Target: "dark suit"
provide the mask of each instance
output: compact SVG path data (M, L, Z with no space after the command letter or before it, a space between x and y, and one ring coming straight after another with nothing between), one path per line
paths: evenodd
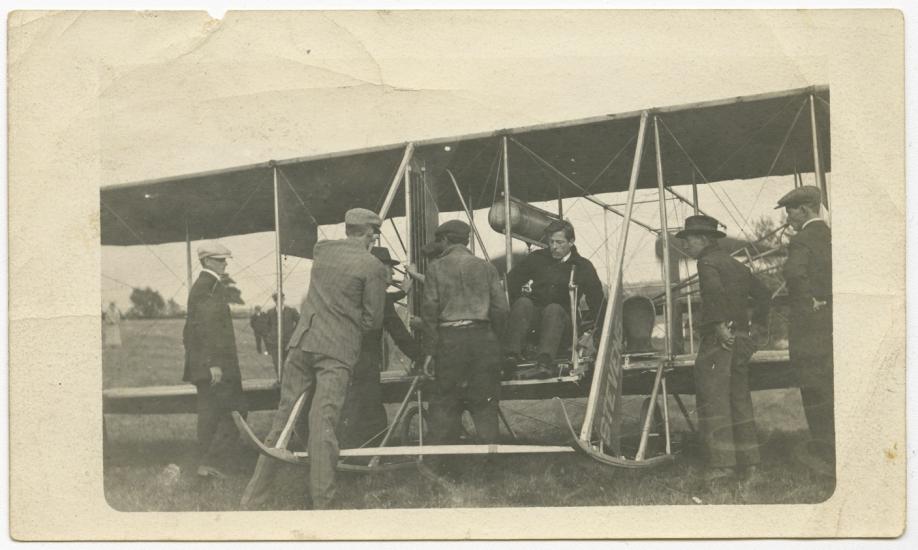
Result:
M267 351L271 356L273 362L276 368L278 364L277 351L277 310L276 306L264 314L266 318L265 322L266 328L264 336L264 340ZM295 309L288 306L284 306L283 311L283 332L282 349L286 350L288 344L291 338L300 317L298 312Z
M212 465L223 456L228 448L237 438L237 432L230 414L234 409L245 413L245 406L231 314L225 295L225 286L210 273L202 271L189 293L186 322L183 333L185 356L184 381L197 385L197 430L200 458L203 464ZM211 386L211 367L219 367L222 371L222 382Z
M523 350L525 340L531 329L536 328L539 334L538 352L555 358L564 334L570 334L571 318L569 287L571 270L575 269L574 284L578 286L579 294L585 296L592 316L597 320L601 319L601 308L604 298L603 288L592 263L578 253L576 246L572 246L567 261L556 260L549 249L536 250L524 258L508 275L509 295L512 304L506 341L506 352L520 354ZM522 287L532 280L531 295L523 295Z
M382 329L365 333L360 356L354 368L340 420L339 439L343 448L360 446L386 429L388 425L387 416L382 397L381 368L383 361L383 332L388 333L394 343L409 359L418 363L422 360L420 348L398 315L394 305L397 300L404 296L403 292L387 294Z
M749 331L749 306L755 307L754 319L761 324L766 323L769 308L770 294L764 284L744 266L715 244L702 251L697 262L702 305L699 324L702 338L694 367L697 413L708 466L712 468L728 468L736 466L751 466L760 462L752 401L748 385L748 362L754 350ZM731 350L724 349L716 335L716 326L722 323L732 323L736 340Z
M791 363L800 374L801 394L808 425L813 438L824 442L834 450L834 380L832 350L832 309L831 232L823 220L814 220L790 239L788 255L783 272L787 286L790 303L789 347ZM818 310L814 309L813 299L827 303Z
M351 373L360 353L363 333L379 329L382 325L387 273L385 266L356 240L319 241L315 246L308 293L303 305L301 317L288 345L288 356L285 362L279 406L265 444L273 447L285 425L296 401L305 393L307 397L304 410L308 412L308 453L310 457L309 485L313 508L320 509L328 507L334 496L335 471L339 451L336 429ZM242 500L243 507L264 501L276 470L275 460L261 455Z

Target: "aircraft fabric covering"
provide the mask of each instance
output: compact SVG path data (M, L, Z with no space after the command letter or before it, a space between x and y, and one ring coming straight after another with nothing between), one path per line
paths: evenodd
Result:
M103 245L139 245L214 238L274 230L273 173L277 169L279 185L290 186L279 195L282 241L291 254L311 254L310 236L283 236L305 231L313 224L324 225L340 223L347 208L359 207L379 211L405 151L405 143L359 151L279 161L192 175L104 187L101 192L101 239ZM454 138L416 142L413 165L426 172L425 180L441 212L461 211L462 207L445 170L450 169L472 208L489 207L502 190L501 138L508 137L510 187L513 197L530 202L627 190L641 112L635 112ZM813 94L822 169L830 172L829 88L816 87L703 103L649 110L659 118L664 177L667 186L785 175L814 171L809 95ZM646 139L638 188L656 188L654 139ZM404 215L404 200L401 190L388 213L389 218Z

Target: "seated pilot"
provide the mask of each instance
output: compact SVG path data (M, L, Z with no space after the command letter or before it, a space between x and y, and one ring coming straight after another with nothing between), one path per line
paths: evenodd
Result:
M574 228L568 221L557 220L546 229L548 248L533 251L509 272L508 279L508 289L511 302L511 308L504 348L508 365L515 365L521 361L526 339L532 328L537 330L538 339L536 366L516 375L522 378L545 378L553 375L554 360L564 339L571 340L572 336L569 287L572 267L574 270L574 283L578 288L579 295L585 295L587 304L595 319L601 319L600 308L604 300L603 288L592 263L577 253Z

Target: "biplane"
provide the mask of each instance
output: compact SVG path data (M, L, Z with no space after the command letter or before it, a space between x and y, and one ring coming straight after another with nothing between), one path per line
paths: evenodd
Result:
M583 312L573 324L569 345L551 377L529 381L509 377L502 382L502 400L586 397L583 422L575 427L565 411L572 438L559 444L431 445L424 443L424 389L430 373L416 365L404 372L385 372L383 379L385 401L400 404L387 430L359 448L341 450L342 468L371 471L418 462L430 455L582 452L608 465L646 468L671 461L670 404L672 400L692 425L680 395L693 394L692 369L694 354L692 311L698 281L690 276L679 278L682 249L671 234L680 221L670 218L666 204L676 201L701 214L697 188L728 181L793 175L794 186L808 173L823 191L829 209L826 176L830 172L829 87L812 87L446 138L433 139L309 157L280 160L182 176L107 186L101 190L101 245L136 246L185 241L191 287L191 242L273 230L277 266L278 326L283 324L282 256L309 258L322 226L341 223L346 209L360 207L374 210L396 230L406 264L415 264L422 274L429 261L422 252L443 213L460 213L473 228L473 250L487 258L482 224L476 223L474 210L489 206L488 226L503 235L503 273L513 269L515 241L530 247L544 246L544 229L552 219L564 218L563 199L578 197L594 205L614 250L607 256L608 286L601 320L596 312ZM104 389L104 414L157 414L195 411L193 385ZM648 296L626 296L622 285L630 230L649 232L658 243L663 290ZM750 374L751 389L794 387L797 383L785 349L763 350L753 356ZM292 463L308 462L308 454L290 447L302 397L276 445L267 448L238 413L235 418L241 433L262 453ZM250 410L276 408L283 369L278 367L275 379L243 381ZM622 396L647 395L637 443L622 445ZM734 254L753 268L781 253L746 235L732 246ZM637 190L654 192L660 215L654 220L638 219L635 212ZM413 286L404 305L409 314L418 314L420 288ZM625 192L626 202L616 205L602 201L599 194ZM655 345L650 334L662 315L662 345ZM572 312L582 309L577 287L570 285ZM654 452L649 451L648 440L655 433L666 441ZM557 213L531 205L557 200ZM608 227L607 216L618 221L614 238ZM371 457L370 464L349 462L354 457ZM416 434L407 437L412 421Z

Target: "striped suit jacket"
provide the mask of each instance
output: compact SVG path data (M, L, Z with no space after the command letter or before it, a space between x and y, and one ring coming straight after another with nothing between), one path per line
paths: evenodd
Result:
M301 317L288 345L288 349L295 348L332 357L352 367L358 359L364 332L381 329L383 322L387 273L386 267L358 241L344 239L321 241L315 245L308 292L302 307Z

